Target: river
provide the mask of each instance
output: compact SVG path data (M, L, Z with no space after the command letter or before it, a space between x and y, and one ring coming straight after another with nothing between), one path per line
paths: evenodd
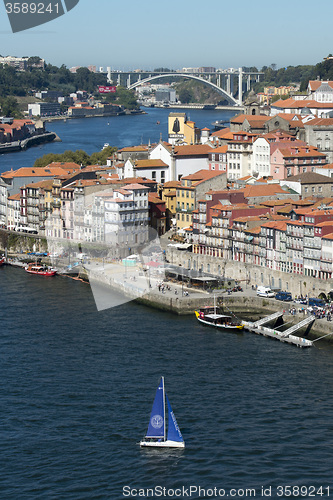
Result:
M143 108L146 114L128 115L112 117L60 120L45 123L47 130L57 133L62 142L48 143L30 148L25 151L5 154L0 155L0 173L11 169L33 166L35 160L45 154L52 153L62 153L67 150L73 150L82 149L89 154L101 150L104 144L107 143L118 148L129 146L158 142L161 136L163 140L168 141L168 114L174 110L170 108ZM211 124L217 120L228 120L236 114L231 111L203 110L180 109L179 112L186 112L188 118L195 122L199 128L207 127L213 129Z
M179 317L131 302L98 313L89 285L63 277L47 278L29 275L21 269L4 266L0 268L1 320L0 351L1 439L0 498L4 500L113 500L144 497L169 498L327 498L333 495L332 472L333 438L333 363L332 348L319 343L315 347L304 350L249 333L225 334L200 325L193 316ZM98 149L106 142L120 146L142 142L158 140L160 131L166 135L166 121L169 110L150 110L147 115L132 117L105 119L79 120L49 125L63 138L63 142L43 146L42 152L84 147L88 153ZM143 450L137 445L147 428L153 398L161 375L164 375L168 395L186 443L184 451ZM29 165L38 148L7 156L16 159L16 166ZM214 121L213 112L191 112L191 118L201 127Z
M180 317L150 309L133 302L97 313L89 285L62 277L44 278L29 275L20 269L1 267L0 272L0 290L2 301L0 346L1 442L0 497L7 500L42 499L122 499L125 486L136 488L152 488L158 485L171 489L194 486L229 490L255 489L257 498L262 498L261 488L272 488L271 498L288 498L279 494L278 486L298 485L308 489L332 487L333 413L333 356L330 348L314 348L303 350L252 334L224 334L198 324L193 316ZM166 388L186 443L185 451L141 450L137 443L146 431L154 394L161 374L165 376ZM208 491L200 498L212 498ZM244 498L239 491L233 498ZM329 497L325 488L322 498ZM314 498L309 493L302 498Z

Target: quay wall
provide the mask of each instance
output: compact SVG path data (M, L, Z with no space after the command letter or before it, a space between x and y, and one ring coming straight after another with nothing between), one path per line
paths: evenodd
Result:
M37 235L33 235L25 234L17 232L0 229L0 251L4 252L7 248L8 253L12 253L14 254L28 252L26 251L47 252L47 242L45 238Z
M255 285L262 285L291 292L293 296L304 295L311 297L317 297L322 293L328 294L333 287L333 280L326 280L278 271L252 264L226 260L221 258L205 255L195 254L191 252L177 250L171 247L167 247L166 252L166 257L169 262L175 265L179 265L191 270L199 270L228 278L232 278L238 281L245 287Z
M284 311L284 323L290 326L299 322L304 319L306 313L301 310L303 306L292 303L286 303L271 299L254 296L249 296L245 293L239 292L229 295L221 291L215 294L217 303L221 306L225 314L233 314L243 320L255 321L276 312ZM201 307L214 305L214 298L212 293L202 293L200 297L191 297L191 289L189 296L175 296L171 297L166 294L162 294L154 290L147 294L139 297L135 292L135 286L131 289L125 287L123 283L113 281L104 275L99 273L92 273L90 277L101 284L112 288L118 293L123 293L126 297L144 305L167 312L179 315L194 315L195 310ZM316 320L306 338L313 340L332 333L324 340L333 343L333 323L324 319ZM296 314L291 314L289 310L291 307L296 309ZM298 335L302 336L305 332L301 330Z
M47 142L54 142L52 141L58 142L62 140L53 132L48 132L27 138L20 141L16 141L11 143L0 144L0 152L1 154L10 152L21 151L29 147L33 146Z

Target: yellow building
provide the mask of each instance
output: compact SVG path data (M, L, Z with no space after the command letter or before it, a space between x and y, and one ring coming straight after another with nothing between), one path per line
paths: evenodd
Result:
M195 122L187 120L186 113L173 112L169 114L168 121L168 137L169 143L174 144L196 144L200 142L200 130L195 126Z
M165 183L162 187L161 192L161 198L165 203L166 210L167 228L168 231L175 224L176 220L176 209L177 205L176 200L176 192L177 188L181 186L181 181L170 181Z
M181 181L181 185L177 188L176 193L176 218L177 232L181 233L192 224L192 213L195 207L195 187L192 186L191 180L184 178Z

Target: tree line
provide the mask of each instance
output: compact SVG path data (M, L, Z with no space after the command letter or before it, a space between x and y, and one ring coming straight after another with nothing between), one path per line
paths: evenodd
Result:
M117 151L117 148L109 146L99 152L95 152L91 155L87 154L84 150L78 150L74 151L68 150L61 154L57 154L51 153L44 155L36 160L33 167L45 167L53 162L73 162L79 165L85 166L92 165L106 165L107 158Z

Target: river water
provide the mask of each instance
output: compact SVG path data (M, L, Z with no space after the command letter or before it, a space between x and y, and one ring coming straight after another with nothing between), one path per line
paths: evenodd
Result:
M168 141L168 129L167 125L169 113L176 110L163 108L143 108L146 114L112 117L77 119L54 121L46 123L47 130L55 132L61 138L62 142L49 143L31 148L22 152L9 153L0 155L0 173L12 168L31 167L36 159L47 153L62 153L67 150L84 149L89 155L96 151L100 151L105 143L118 148L128 146L158 142L161 136L163 140ZM195 122L199 128L207 127L213 129L212 123L218 120L228 120L236 114L230 111L179 109L180 112L186 112L188 118Z
M0 290L2 299L0 344L1 442L0 499L122 499L124 487L152 488L158 485L170 489L197 486L207 489L255 489L256 498L262 498L261 489L272 487L271 498L288 498L278 494L278 486L297 485L308 489L332 486L333 422L333 358L331 348L314 348L303 350L252 334L224 334L198 324L193 316L179 317L131 303L97 313L89 285L62 277L46 278L28 275L21 269L2 267L0 271ZM185 451L163 451L141 450L137 443L146 431L153 399L160 375L165 375L166 388L186 443ZM211 498L208 491L200 498ZM309 493L301 498L314 498ZM233 498L245 497L241 492Z
M304 350L249 333L225 334L199 325L193 316L180 317L151 309L132 302L98 313L89 285L63 277L45 278L29 275L21 269L0 267L1 321L0 350L0 433L0 500L63 500L142 498L147 497L154 498L222 498L223 490L228 498L327 498L333 495L332 473L333 455L333 349L318 342L312 349ZM146 431L153 399L160 375L164 375L167 392L186 443L184 451L142 450L137 444ZM91 146L97 143L98 120L86 120L81 125L91 124ZM66 128L79 130L79 122L56 124L62 131ZM128 138L125 126L121 145L137 142L136 137ZM149 114L151 131L155 131L156 117ZM113 140L106 134L100 137L99 145ZM165 494L159 495L160 490L138 490L157 487L166 488ZM65 142L45 147L69 146ZM127 123L138 118L119 118ZM295 487L290 496L288 486Z

